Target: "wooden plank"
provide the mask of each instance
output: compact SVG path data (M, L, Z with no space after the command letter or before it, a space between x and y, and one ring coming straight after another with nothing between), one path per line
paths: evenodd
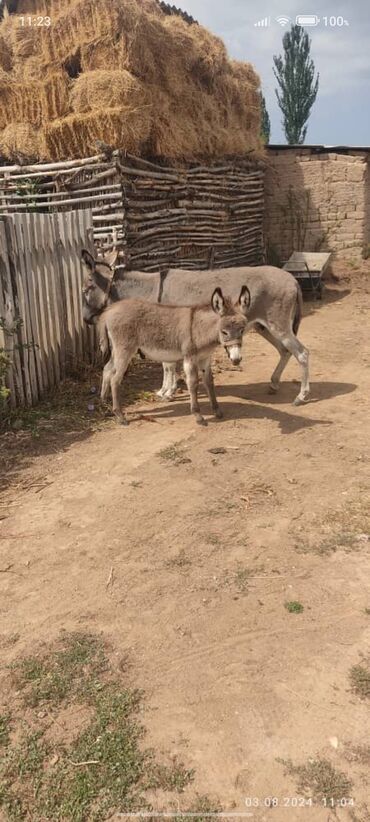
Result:
M36 362L38 371L39 389L40 396L43 396L48 389L49 385L49 380L46 362L45 339L44 341L43 326L44 322L43 315L43 296L40 284L40 251L37 246L35 227L35 215L29 213L26 218L28 247L32 256L32 264L29 270L31 281L31 286L34 296L35 316L35 320L37 339L37 348L35 351Z
M80 252L82 247L86 247L92 254L96 254L93 241L93 230L92 215L90 210L85 209L77 212L77 222L75 244L75 278L78 294L78 314L80 326L80 332L82 355L84 361L91 362L95 360L96 338L95 332L93 328L89 328L83 320L82 311L82 293L83 277L82 266L80 260Z
M26 262L25 257L25 242L21 215L15 215L7 220L11 232L12 242L12 254L14 261L15 277L19 316L22 323L19 328L19 334L20 356L22 364L22 372L25 390L26 403L30 406L38 400L38 391L35 360L34 358L32 326L30 317Z
M59 359L60 371L60 379L64 379L66 371L66 336L65 305L63 283L63 277L61 259L61 250L60 229L59 224L63 222L63 214L57 214L48 215L49 225L51 233L53 250L49 265L49 272L48 276L51 276L52 281L55 306L55 328Z
M44 373L46 372L45 388L50 389L56 384L56 375L54 365L52 338L50 327L50 306L48 282L45 272L48 262L47 250L44 244L44 238L42 224L43 215L34 214L32 222L32 230L33 240L37 253L35 256L35 271L40 307L40 343Z
M72 294L71 283L71 273L70 256L68 250L68 244L65 215L63 215L63 219L59 221L59 252L61 268L61 286L63 295L64 307L65 346L66 370L68 370L68 366L76 356L76 344Z
M0 221L0 317L4 322L4 329L0 329L0 344L9 358L10 362L6 377L6 385L10 391L9 402L12 408L16 407L17 403L23 401L23 392L22 379L19 387L19 379L20 363L17 364L17 359L14 341L14 334L13 332L15 320L15 307L10 274L6 231L4 222ZM6 329L10 329L8 334ZM22 390L18 391L21 386Z
M53 254L53 244L48 222L43 218L47 215L35 215L38 228L40 234L43 251L43 262L41 270L41 277L44 285L46 296L46 304L45 323L47 330L49 345L48 355L52 363L53 371L53 384L56 385L60 382L60 370L59 355L55 323L55 306L54 293L52 279L52 269L50 269L50 260Z
M41 334L40 331L40 306L35 269L36 267L37 249L33 241L31 227L34 215L30 214L24 214L22 218L24 241L24 250L26 265L26 275L29 303L29 312L34 346L33 351L36 369L38 388L38 397L41 397L45 390L44 381L44 370L42 364L42 351L40 345Z
M76 281L76 266L73 262L76 256L76 248L74 242L74 228L76 224L76 212L67 212L65 215L65 221L67 248L67 252L70 268L70 297L72 310L73 324L73 341L74 356L77 361L83 359L83 350L80 332L81 321L80 308L81 297L79 284ZM80 262L78 258L78 266Z

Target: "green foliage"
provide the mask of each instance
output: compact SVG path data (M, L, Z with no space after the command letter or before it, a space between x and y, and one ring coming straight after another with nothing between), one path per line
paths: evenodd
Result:
M343 797L347 797L351 795L352 785L351 781L346 774L336 769L329 760L322 758L312 759L301 765L296 765L290 760L277 759L277 761L284 765L287 773L297 779L297 791L302 795L308 795L319 804L324 799L340 800Z
M3 741L4 754L0 761L0 815L8 822L26 819L62 822L103 822L115 812L150 810L149 791L157 790L180 794L193 779L193 772L175 758L168 764L158 761L154 750L143 746L144 729L139 715L142 710L142 694L136 689L125 687L117 675L112 676L102 639L88 634L64 634L63 639L39 655L22 659L12 670L14 682L20 695L15 715L4 714L0 716L0 737ZM64 727L65 712L71 709L85 714L85 720L72 737L54 739L49 731L53 726ZM193 809L199 814L199 822L207 807L206 799L202 799ZM15 731L13 742L9 736L10 720ZM21 706L27 711L24 716L18 716ZM59 722L60 712L64 720Z
M288 601L284 603L284 606L289 613L302 613L304 609L304 607L300 602L296 601Z
M291 30L283 35L284 56L273 56L274 65L273 69L278 85L276 92L278 103L283 115L283 124L287 142L291 144L303 144L305 140L307 131L307 124L312 108L317 96L319 85L319 74L315 75L315 68L314 63L310 56L311 41L302 27L293 24Z
M261 135L264 143L269 144L270 140L271 130L271 126L270 117L266 105L266 100L261 90L260 94L261 116Z
M26 206L28 212L39 212L45 209L40 208L38 204L37 199L32 199L35 194L41 193L40 183L41 181L37 178L27 178L19 182L16 190L16 194L20 197L24 197Z

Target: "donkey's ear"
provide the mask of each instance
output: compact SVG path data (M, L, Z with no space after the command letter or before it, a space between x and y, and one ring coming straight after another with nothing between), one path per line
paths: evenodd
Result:
M82 249L81 254L81 260L83 264L87 267L90 272L91 273L95 271L95 261L94 259L88 250L84 249Z
M251 301L251 297L249 289L246 285L243 285L241 289L240 295L239 298L239 305L241 309L244 314L247 314Z
M213 310L217 313L221 315L224 311L224 298L221 290L218 286L214 291L211 299L211 303Z
M119 249L115 248L109 252L105 254L104 255L104 262L106 263L113 269L117 260L118 256L118 250Z

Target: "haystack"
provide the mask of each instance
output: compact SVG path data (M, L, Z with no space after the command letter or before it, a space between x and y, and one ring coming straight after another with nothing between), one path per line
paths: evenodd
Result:
M95 151L95 139L132 152L178 160L210 159L261 151L259 79L251 64L229 59L223 42L200 25L189 23L177 16L164 14L157 0L17 0L17 15L12 14L0 23L0 46L3 39L6 45L0 65L0 129L4 129L10 122L25 123L44 131L47 158L51 160L78 157ZM20 14L48 15L53 19L50 28L19 27Z

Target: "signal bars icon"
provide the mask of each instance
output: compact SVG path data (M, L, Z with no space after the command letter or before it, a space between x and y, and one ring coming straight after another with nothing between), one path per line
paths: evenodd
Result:
M266 17L254 23L254 26L257 27L266 27L270 26L271 22L271 18L270 17Z

